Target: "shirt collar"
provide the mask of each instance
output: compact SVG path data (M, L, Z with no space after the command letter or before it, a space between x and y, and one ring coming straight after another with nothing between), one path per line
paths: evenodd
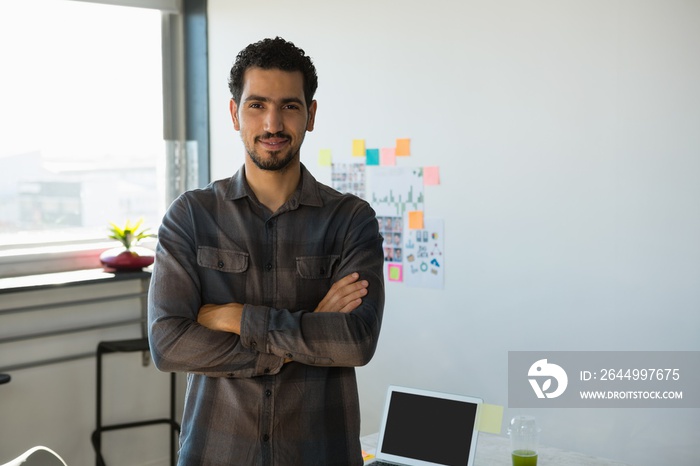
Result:
M290 201L294 200L293 205L304 205L320 207L323 203L321 198L317 181L306 168L302 162L301 167L301 180L300 185L292 196ZM229 199L236 200L245 197L249 197L252 199L256 199L245 177L245 164L231 177L226 196Z

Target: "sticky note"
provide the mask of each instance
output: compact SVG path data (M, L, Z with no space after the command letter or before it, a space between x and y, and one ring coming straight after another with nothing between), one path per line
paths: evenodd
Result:
M396 156L409 156L410 154L410 139L405 138L403 139L396 139Z
M361 139L357 139L352 141L352 156L360 156L362 157L366 155L365 146L365 140Z
M379 165L380 161L380 153L379 149L366 149L366 164L369 165Z
M482 403L479 408L479 416L478 431L495 434L501 435L503 412L504 408L501 406Z
M388 277L389 281L394 281L401 282L403 278L402 264L388 264Z
M424 229L424 211L408 211L408 225L409 229Z
M322 149L319 151L318 164L320 166L331 166L332 162L332 158L331 151L330 149Z
M392 147L393 148L382 148L380 151L380 166L396 166L396 149Z
M424 185L428 186L429 185L440 185L439 171L439 167L435 166L423 167L423 177Z

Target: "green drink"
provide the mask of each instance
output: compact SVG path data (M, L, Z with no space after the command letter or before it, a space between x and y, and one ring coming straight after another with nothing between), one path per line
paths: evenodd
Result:
M537 452L530 450L514 450L512 453L512 462L513 466L537 466Z

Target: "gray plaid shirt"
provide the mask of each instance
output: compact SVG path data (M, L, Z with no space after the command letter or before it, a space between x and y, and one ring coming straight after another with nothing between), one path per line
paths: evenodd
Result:
M300 466L361 465L359 401L354 367L368 363L377 347L384 302L382 241L373 209L364 201L352 195L342 194L320 183L302 166L302 182L293 196L274 215L257 201L246 181L244 167L230 179L217 181L205 188L185 193L170 206L161 226L149 296L149 335L153 359L160 370L189 372L181 436L180 465L257 465ZM334 282L355 271L371 283L361 306L349 314L312 312ZM240 335L211 330L196 323L198 309L204 304L221 304L232 302L245 303ZM285 357L294 361L284 364Z

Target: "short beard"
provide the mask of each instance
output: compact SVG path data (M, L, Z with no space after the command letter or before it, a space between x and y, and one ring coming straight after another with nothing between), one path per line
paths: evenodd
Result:
M270 152L270 158L266 160L262 159L257 153L256 151L246 148L248 154L253 162L259 169L267 171L284 171L299 153L298 149L295 153L293 148L290 148L288 152L285 155L281 156L281 151ZM273 135L268 134L264 137L272 137Z

